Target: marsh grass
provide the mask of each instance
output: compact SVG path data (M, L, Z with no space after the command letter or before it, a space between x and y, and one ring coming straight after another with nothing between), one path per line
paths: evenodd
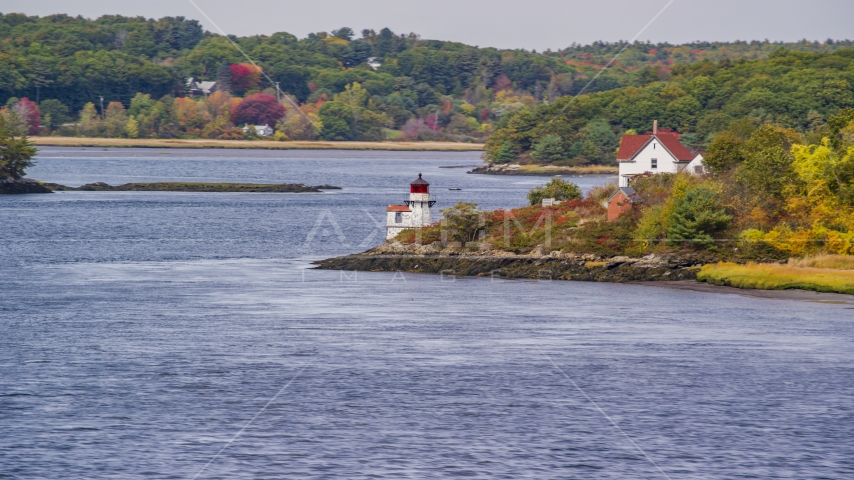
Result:
M854 294L854 271L848 271L830 268L820 268L795 266L775 264L759 264L755 263L739 264L723 262L703 266L697 277L698 280L717 285L722 285L748 289L782 290L789 289L800 289L821 292L828 292Z
M850 270L854 271L854 256L846 255L822 254L824 255L809 256L802 258L790 258L787 266L803 268L818 268L827 269Z

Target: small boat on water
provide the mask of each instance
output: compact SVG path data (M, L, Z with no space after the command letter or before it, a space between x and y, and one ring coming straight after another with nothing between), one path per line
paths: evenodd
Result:
M454 191L459 191L463 189L459 188L456 188L457 187L453 188L449 188L449 190Z

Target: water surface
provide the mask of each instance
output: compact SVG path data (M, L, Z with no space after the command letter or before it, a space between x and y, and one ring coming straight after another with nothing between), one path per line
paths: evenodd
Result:
M310 269L310 260L362 250L381 241L384 205L401 201L409 181L423 173L443 208L463 199L492 209L522 205L526 191L546 178L469 176L464 170L438 167L478 164L477 153L195 151L147 149L110 150L43 149L31 177L75 186L96 181L202 181L331 183L345 189L322 194L268 194L144 192L73 192L0 198L0 289L0 478L476 478L845 478L854 476L854 366L854 311L849 306L752 298L633 285L442 278L410 274L319 271ZM586 188L610 179L576 179Z

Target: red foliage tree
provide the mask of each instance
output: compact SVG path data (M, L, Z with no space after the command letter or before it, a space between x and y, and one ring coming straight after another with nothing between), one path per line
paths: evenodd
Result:
M438 115L428 115L424 120L425 125L433 131L440 132L441 128L438 123Z
M17 102L14 106L13 109L18 116L24 121L28 129L28 135L36 135L39 133L40 123L40 112L37 105L26 97L24 97Z
M260 81L261 73L260 68L250 64L232 64L230 67L232 78L232 83L231 87L234 92L245 92L257 88Z
M276 98L270 95L260 93L247 96L237 107L232 116L232 121L237 125L245 124L264 125L274 126L285 114L285 108L277 102Z

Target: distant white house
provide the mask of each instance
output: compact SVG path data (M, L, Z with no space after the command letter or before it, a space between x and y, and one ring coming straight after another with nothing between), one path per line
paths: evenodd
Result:
M247 124L242 129L244 133L248 132L250 128L254 128L257 135L261 137L271 136L274 132L273 128L266 125L253 125L251 126Z
M706 173L702 155L694 155L680 142L676 134L662 132L658 132L657 121L654 121L653 134L637 135L623 135L616 159L619 163L619 187L628 187L632 177L648 173L676 173L684 170L692 174L697 175Z
M383 64L375 57L369 57L366 62L373 70L377 70Z
M217 82L213 81L198 81L192 77L187 79L186 84L191 97L201 95L207 96L217 91Z

